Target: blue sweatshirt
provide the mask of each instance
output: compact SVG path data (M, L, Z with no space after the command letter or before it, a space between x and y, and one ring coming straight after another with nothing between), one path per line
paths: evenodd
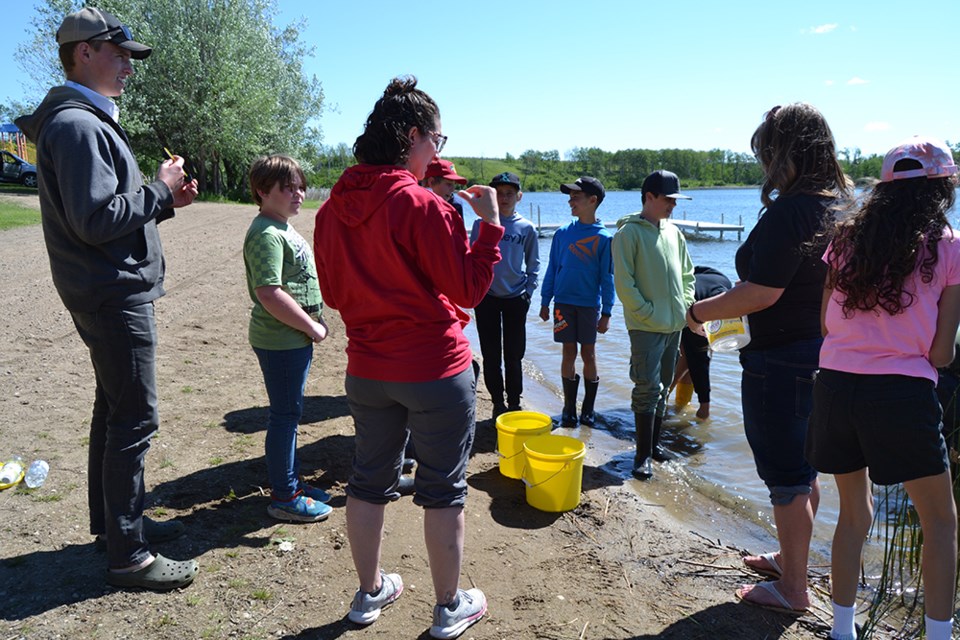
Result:
M541 298L541 306L549 306L552 299L559 303L601 309L602 315L610 315L614 300L614 278L611 248L613 235L598 221L588 225L575 220L557 230L553 238L549 259L543 278Z
M536 227L517 212L508 218L501 218L500 222L504 229L504 234L499 244L501 260L494 265L494 277L488 294L497 298L514 298L526 294L531 297L538 284L539 264L539 237ZM471 243L475 242L479 234L480 220L476 220L473 225L471 233Z

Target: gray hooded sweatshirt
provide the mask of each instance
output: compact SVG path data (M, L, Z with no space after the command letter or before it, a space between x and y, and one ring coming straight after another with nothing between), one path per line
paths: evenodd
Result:
M55 286L66 308L71 311L93 312L104 306L122 308L149 302L163 296L164 260L156 223L172 215L173 196L168 186L159 180L145 185L127 137L122 128L75 89L60 86L52 88L34 114L17 118L16 124L37 147L38 183L44 236Z

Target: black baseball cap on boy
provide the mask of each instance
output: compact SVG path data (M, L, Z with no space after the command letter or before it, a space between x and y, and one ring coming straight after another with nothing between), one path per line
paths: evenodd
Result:
M565 184L561 184L560 189L562 193L567 194L573 191L580 191L589 196L597 196L597 205L598 207L605 197L605 190L601 182L595 178L588 176L581 176L575 183Z
M693 199L680 193L680 183L677 175L667 170L657 170L647 176L642 183L641 192L642 196L647 193L652 193L656 195L661 195L675 199Z
M521 185L519 177L515 174L510 172L504 172L499 174L492 179L489 186L494 188L499 185L510 185L516 187L518 191L521 190Z

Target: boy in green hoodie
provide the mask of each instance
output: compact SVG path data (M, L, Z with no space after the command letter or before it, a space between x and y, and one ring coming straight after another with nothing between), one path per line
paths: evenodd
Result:
M637 448L632 475L641 480L652 478L652 459L663 461L669 459L669 453L658 444L665 408L667 391L673 378L678 354L681 329L685 326L686 311L694 301L694 267L681 231L668 220L679 198L691 199L681 194L678 176L668 171L658 170L647 176L642 185L642 211L619 219L613 241L615 291L623 305L624 318L631 345L630 376L634 384L631 406L635 416Z

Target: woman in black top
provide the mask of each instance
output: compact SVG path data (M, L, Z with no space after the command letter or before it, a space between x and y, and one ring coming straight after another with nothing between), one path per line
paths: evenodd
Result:
M736 594L745 602L775 609L801 613L810 606L806 580L810 539L820 496L816 472L804 459L804 445L811 402L812 376L817 367L821 342L820 311L826 266L821 259L823 249L813 242L839 199L850 195L850 185L837 160L833 136L822 114L810 104L797 103L771 109L753 135L751 145L766 174L761 191L763 215L736 254L736 268L741 282L728 292L693 304L686 315L691 329L702 331L702 322L748 315L752 342L740 350L744 428L760 477L768 487L780 546L779 552L743 558L747 566L779 580L741 587Z

